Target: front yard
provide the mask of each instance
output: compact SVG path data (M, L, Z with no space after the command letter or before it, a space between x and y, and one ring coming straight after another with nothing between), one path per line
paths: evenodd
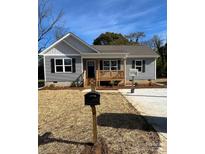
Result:
M39 153L43 154L54 153L62 154L60 153L77 154L82 153L87 146L92 146L88 143L92 142L92 119L91 108L88 106L84 106L84 93L79 90L39 90L39 127L38 125L39 132ZM110 154L115 154L126 153L133 154L144 153L142 154L151 153L157 153L160 142L159 136L149 124L144 119L127 101L120 93L101 93L101 105L97 107L98 138L104 141Z

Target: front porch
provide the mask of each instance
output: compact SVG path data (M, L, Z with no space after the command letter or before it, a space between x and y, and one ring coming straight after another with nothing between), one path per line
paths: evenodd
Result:
M125 86L125 69L126 59L122 58L120 59L83 59L83 79L84 87L90 86L90 81L92 80L95 82L96 86L100 86L100 83L103 81L118 81L124 84Z

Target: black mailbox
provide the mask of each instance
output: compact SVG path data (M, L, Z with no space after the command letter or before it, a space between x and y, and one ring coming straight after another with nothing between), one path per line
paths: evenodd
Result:
M85 105L89 105L93 106L96 105L100 105L100 94L97 92L87 92L89 93L85 94L84 99L85 97Z

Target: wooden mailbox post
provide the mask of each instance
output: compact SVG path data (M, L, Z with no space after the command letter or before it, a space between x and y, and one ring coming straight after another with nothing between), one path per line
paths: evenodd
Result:
M91 92L89 92L86 94L85 94L84 98L85 96L85 105L89 105L90 106L92 110L93 126L93 139L94 145L97 141L97 126L96 113L96 109L95 105L100 105L100 95L99 93L95 91L95 87L93 83L91 83Z

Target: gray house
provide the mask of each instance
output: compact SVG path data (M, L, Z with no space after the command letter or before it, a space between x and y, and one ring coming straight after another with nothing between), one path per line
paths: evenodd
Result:
M91 79L95 81L97 86L101 84L104 81L119 81L120 84L126 85L126 82L132 78L129 75L129 69L138 69L138 75L137 79L141 80L156 79L156 59L160 56L147 46L141 45L90 45L88 44L72 33L68 33L68 34L61 38L39 54L40 55L44 56L44 69L45 81L46 85L54 84L58 85L71 86L71 85L84 86L85 87L89 85Z

